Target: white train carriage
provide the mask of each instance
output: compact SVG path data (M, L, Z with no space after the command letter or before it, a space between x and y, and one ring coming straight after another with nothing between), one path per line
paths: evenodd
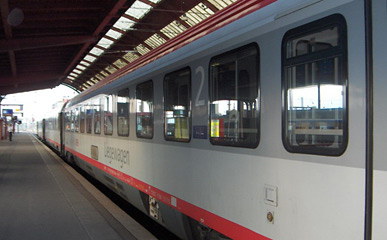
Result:
M189 239L292 239L296 240L307 239L370 239L381 240L387 238L387 228L383 227L387 220L387 164L384 160L387 110L385 106L386 77L387 1L375 0L371 11L367 11L370 1L352 0L265 0L261 1L241 1L230 8L239 10L229 24L220 28L218 21L226 12L214 16L195 29L204 28L199 32L189 31L169 53L134 70L116 74L119 78L104 83L75 97L64 109L64 143L66 155L93 176L182 238ZM367 26L373 26L373 41L365 41L372 32ZM364 12L373 14L373 25L366 25L372 22ZM373 121L372 107L377 110ZM255 11L249 11L254 4Z
M62 122L63 122L62 110L64 109L67 103L62 104L56 104L56 108L55 106L52 111L46 116L44 120L45 124L45 134L44 139L46 143L47 144L56 151L60 153L65 152L61 143L62 141L63 135L62 135L64 131Z

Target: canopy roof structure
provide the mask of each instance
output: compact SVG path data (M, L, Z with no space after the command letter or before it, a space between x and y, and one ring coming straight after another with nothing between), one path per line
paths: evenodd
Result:
M83 91L148 53L152 50L161 46L217 12L233 4L236 0L55 0L0 0L1 17L0 30L0 95L50 88L63 84L79 92Z

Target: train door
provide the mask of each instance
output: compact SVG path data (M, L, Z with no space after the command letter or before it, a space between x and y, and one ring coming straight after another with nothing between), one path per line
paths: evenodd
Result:
M44 118L42 121L42 138L44 142L46 140L45 135L46 125L46 121Z
M63 116L63 112L60 112L58 115L59 123L59 127L60 141L61 148L60 149L61 155L65 155L65 144L64 139L65 141L64 136L64 125Z
M373 92L373 148L373 160L370 165L373 169L370 177L373 181L372 190L372 199L368 200L372 203L372 240L379 240L387 238L387 229L386 227L387 219L387 162L386 158L387 152L386 146L387 126L387 70L386 66L387 60L387 4L385 0L376 0L372 2L372 24L373 38L371 42L373 56L371 55L373 62L373 79L373 88L371 84Z

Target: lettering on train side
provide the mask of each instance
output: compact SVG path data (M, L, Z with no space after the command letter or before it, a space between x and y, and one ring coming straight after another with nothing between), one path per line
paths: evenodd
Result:
M116 162L120 163L120 167L123 168L124 164L128 165L130 164L129 159L129 151L118 148L107 146L105 146L104 150L104 154L105 158L109 159L109 163Z

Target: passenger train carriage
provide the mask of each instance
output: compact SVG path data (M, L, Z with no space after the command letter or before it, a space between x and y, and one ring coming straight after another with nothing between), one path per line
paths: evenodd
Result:
M46 129L45 136L49 142L54 143L65 156L138 208L183 239L323 239L369 239L380 240L387 238L387 168L385 143L387 111L385 104L387 87L386 75L387 3L381 0L368 1L354 0L264 0L260 1L239 1L226 10L215 15L167 46L168 52L151 52L152 57L144 61L139 60L113 77L82 93L66 104L52 128Z

